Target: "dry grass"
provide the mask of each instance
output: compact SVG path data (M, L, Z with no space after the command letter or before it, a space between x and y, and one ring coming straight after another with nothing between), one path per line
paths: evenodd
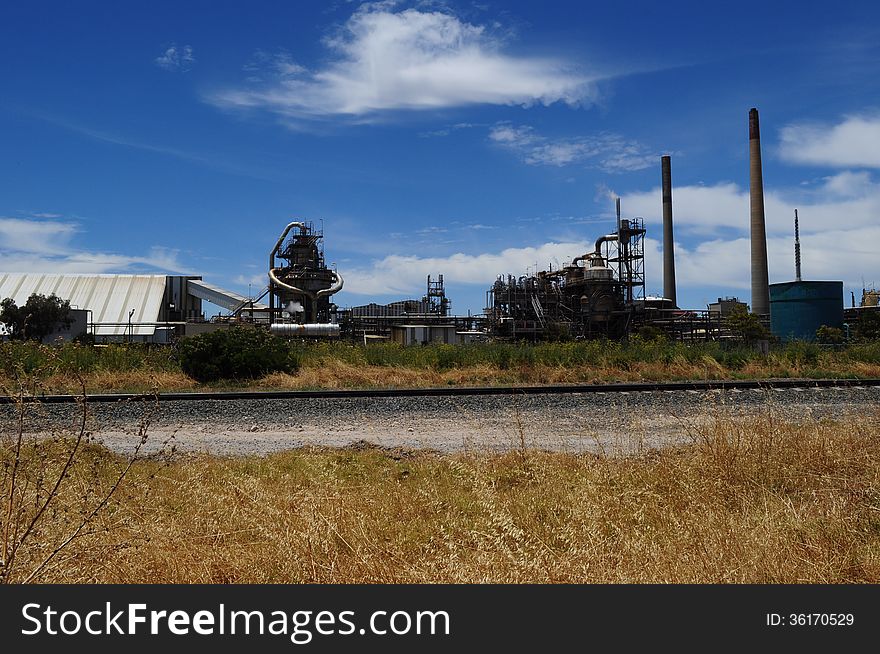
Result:
M144 460L132 469L124 490L101 517L98 530L72 544L62 561L39 579L48 582L172 582L195 583L330 582L691 582L824 583L880 581L880 414L835 424L809 420L797 425L780 423L769 408L765 418L745 421L717 412L710 419L683 425L694 441L690 445L628 457L516 451L504 455L477 453L452 455L379 449L364 445L343 450L294 451L261 458L180 457L170 465ZM74 510L84 487L107 485L124 460L92 446L72 472L58 516ZM39 542L28 555L39 559ZM49 455L41 465L57 465ZM63 528L50 521L45 529Z
M199 384L180 371L118 371L98 370L82 374L88 393L108 393L122 391L134 393L170 392L198 390ZM79 392L78 382L75 376L67 374L54 374L41 381L41 390L47 393L74 394Z
M0 343L0 386L15 389L22 379L39 380L41 393L76 392L81 378L88 392L165 392L214 389L282 389L512 385L734 379L801 378L880 378L880 343L853 344L843 348L824 348L815 344L798 342L776 346L767 357L748 346L710 342L690 345L634 338L627 342L586 341L536 344L487 343L464 346L439 345L406 348L392 344L360 346L349 343L289 343L292 367L299 370L294 374L275 373L258 380L228 380L201 385L185 375L174 349L118 345L101 348L67 344L59 347L25 343Z
M695 380L795 378L816 378L817 369L804 366L779 366L751 363L736 371L724 367L713 359L696 364L676 360L671 363L649 362L635 362L624 368L612 366L552 366L544 364L525 365L506 369L490 364L484 364L441 371L390 366L358 365L342 361L328 361L319 366L305 366L297 374L273 373L250 385L256 389L373 388L418 388L423 387L563 384ZM821 369L821 376L836 378L880 378L880 365L854 363L843 366Z
M455 368L443 371L379 365L360 365L342 361L327 360L320 365L303 366L296 374L272 373L258 380L229 381L210 385L200 384L180 371L95 371L82 374L88 393L130 392L139 393L196 391L214 389L286 390L364 388L416 388L454 386L492 386L696 380L793 378L816 378L816 368L796 366L778 366L750 363L735 372L711 360L706 363L693 364L678 360L671 363L639 362L630 364L625 368L610 366L554 366L543 364L503 368L490 364L480 364L464 368ZM880 365L852 363L845 366L821 369L819 376L838 378L880 378ZM47 393L78 393L78 383L72 375L56 374L41 380L39 391Z

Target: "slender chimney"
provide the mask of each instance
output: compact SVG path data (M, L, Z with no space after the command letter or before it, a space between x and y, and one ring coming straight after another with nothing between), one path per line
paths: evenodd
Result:
M661 156L662 181L663 242L663 275L664 297L671 300L673 305L677 307L674 252L672 206L671 158L667 155Z
M802 281L801 272L801 252L799 236L799 229L797 209L794 210L795 218L795 256L796 278L798 282Z
M765 316L770 314L768 267L761 156L758 110L753 107L749 113L750 188L750 228L751 250L751 309L754 314Z

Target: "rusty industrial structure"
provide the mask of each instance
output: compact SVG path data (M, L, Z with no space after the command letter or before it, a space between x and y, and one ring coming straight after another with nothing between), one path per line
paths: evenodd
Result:
M621 219L618 198L616 230L597 239L593 250L576 257L567 265L557 270L541 271L532 276L499 277L488 292L486 314L489 329L494 336L502 338L535 340L548 336L598 337L618 338L627 334L633 323L638 300L644 302L644 253L643 240L645 229L641 218Z
M268 315L271 331L278 334L313 336L330 336L339 334L339 326L331 322L331 314L336 308L330 301L330 297L343 288L344 280L338 272L326 267L322 242L323 231L316 231L311 222L291 222L286 227L270 252L268 275L269 280L268 291L269 302ZM285 261L284 265L276 266L278 258Z
M0 295L24 303L29 292L56 292L87 313L87 331L97 339L170 343L176 338L245 323L265 327L279 336L314 338L345 338L353 341L388 340L407 345L417 343L468 343L485 339L538 341L548 339L625 338L634 333L663 334L680 341L721 340L735 337L727 327L728 316L747 305L736 298L720 298L704 310L679 309L676 286L671 156L660 156L662 219L662 297L646 296L644 245L646 230L642 216L622 217L619 197L607 232L595 239L593 247L561 266L519 275L502 272L487 290L482 314L455 315L442 276L427 275L424 296L386 303L339 308L332 299L343 287L344 279L333 263L327 266L323 243L324 233L311 222L297 220L287 224L268 253L267 285L249 297L213 285L196 276L119 275L42 275L0 273ZM802 280L799 217L795 208L795 281L769 285L760 134L758 111L753 107L748 113L749 142L751 311L780 338L811 338L816 326L848 328L880 311L878 290L864 288L859 304L852 292L852 308L842 310L842 282L808 281ZM202 300L228 311L208 322L202 312Z

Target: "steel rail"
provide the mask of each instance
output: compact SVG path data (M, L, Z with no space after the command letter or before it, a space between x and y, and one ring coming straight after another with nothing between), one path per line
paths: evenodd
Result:
M675 392L688 391L699 392L741 390L761 390L784 389L875 387L880 385L880 379L849 379L787 379L654 382L526 386L468 387L448 387L389 389L385 388L277 391L232 391L202 392L85 394L86 401L103 403L139 400L178 401L233 400L273 400L408 397L472 396L485 395L526 395L595 393ZM48 395L0 396L0 405L20 402L69 403L82 401L83 395Z

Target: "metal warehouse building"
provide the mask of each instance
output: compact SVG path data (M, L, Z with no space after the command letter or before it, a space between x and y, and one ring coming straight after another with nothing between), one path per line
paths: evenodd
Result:
M0 299L11 298L21 307L33 293L47 296L54 294L63 300L69 301L72 308L86 310L90 315L88 321L96 339L108 341L129 339L137 341L165 342L174 330L173 323L202 316L201 299L194 294L199 292L200 277L156 275L93 274L0 273Z

